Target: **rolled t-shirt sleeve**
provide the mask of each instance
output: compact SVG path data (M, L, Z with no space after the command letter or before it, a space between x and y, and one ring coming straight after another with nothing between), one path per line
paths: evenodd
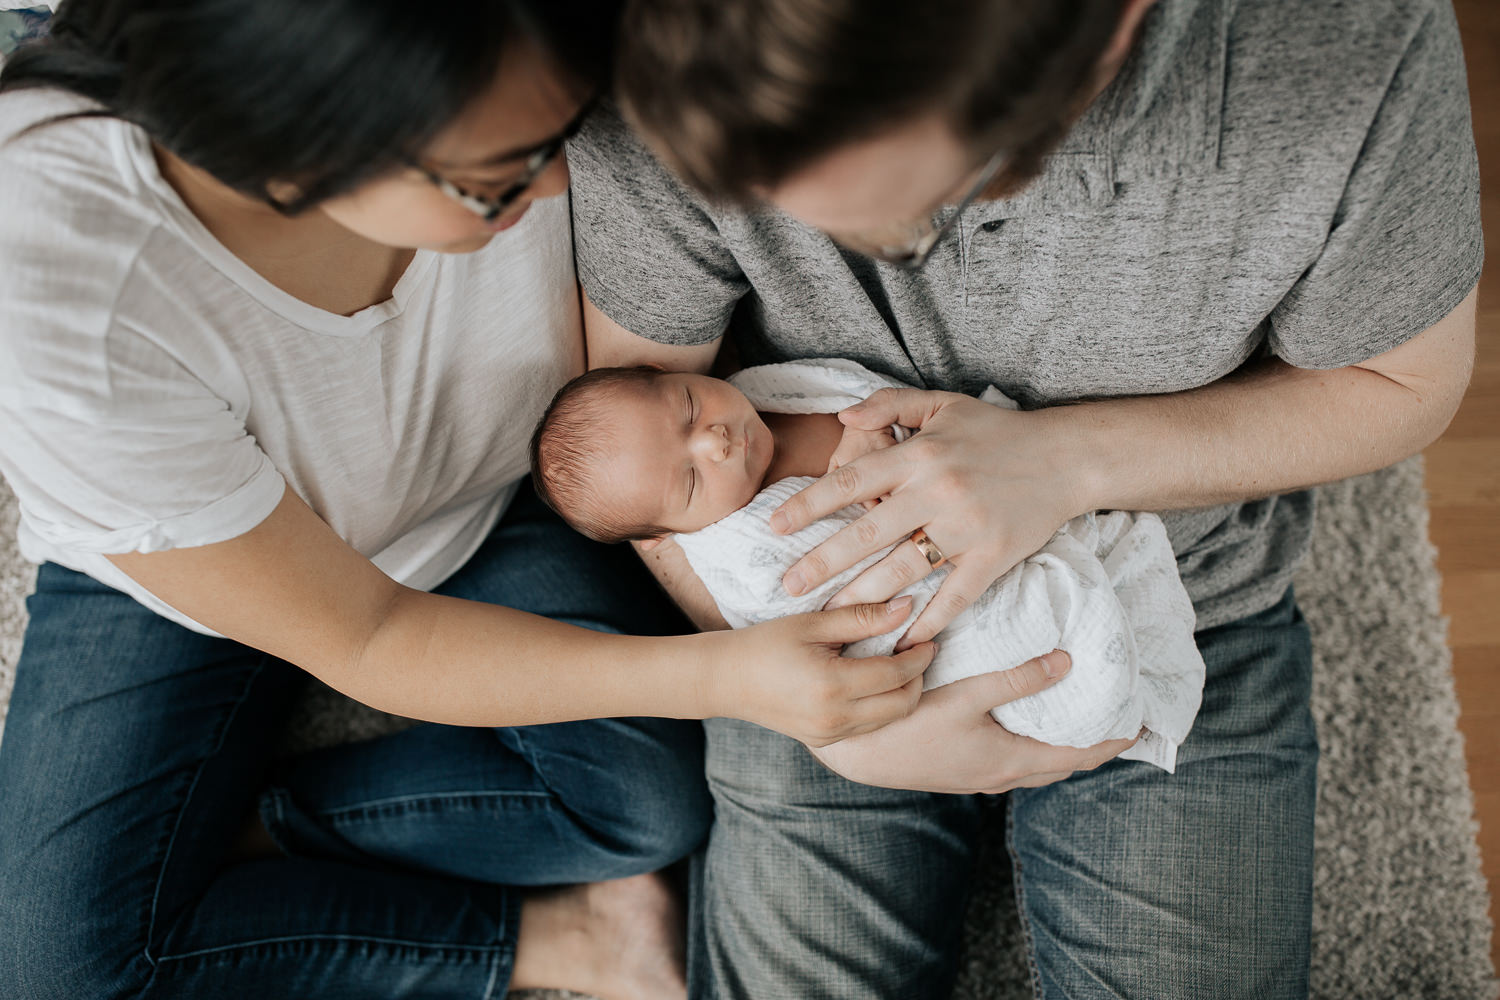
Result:
M1298 367L1324 369L1359 363L1396 347L1435 324L1459 304L1478 281L1483 260L1478 173L1460 39L1450 4L1436 2L1413 36L1394 71L1345 186L1321 254L1272 312L1270 346L1277 356Z
M696 346L722 337L737 303L750 285L723 241L706 206L658 161L610 105L592 115L580 135L568 145L568 160L572 176L575 247L578 275L589 300L613 320L638 335L664 343Z

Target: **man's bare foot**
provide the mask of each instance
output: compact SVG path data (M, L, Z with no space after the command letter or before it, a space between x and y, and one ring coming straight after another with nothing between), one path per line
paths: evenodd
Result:
M511 989L563 988L608 1000L678 1000L686 997L683 920L681 904L660 872L626 878L534 893L524 902Z

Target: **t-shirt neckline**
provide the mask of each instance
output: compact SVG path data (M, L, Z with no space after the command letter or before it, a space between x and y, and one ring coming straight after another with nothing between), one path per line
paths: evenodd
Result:
M113 151L126 178L135 182L139 194L157 207L167 227L191 244L212 266L259 303L292 323L312 332L334 336L357 337L402 314L417 288L421 287L438 254L433 250L418 249L387 299L345 316L309 304L273 284L224 246L203 224L160 173L146 132L122 121L112 132Z

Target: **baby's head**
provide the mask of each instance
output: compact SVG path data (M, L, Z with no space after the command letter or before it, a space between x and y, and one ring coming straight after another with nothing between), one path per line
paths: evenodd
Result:
M727 382L706 376L641 367L595 369L567 383L552 400L531 441L532 474L539 496L576 530L601 542L659 538L671 533L696 531L745 506L760 488L775 447L772 435L747 398Z

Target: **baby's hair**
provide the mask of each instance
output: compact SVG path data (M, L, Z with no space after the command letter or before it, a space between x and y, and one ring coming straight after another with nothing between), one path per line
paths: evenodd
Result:
M540 499L574 529L596 541L607 543L654 538L671 533L668 528L621 519L618 511L612 510L594 481L599 460L610 453L612 424L606 404L610 396L622 388L648 386L667 372L657 366L644 366L594 369L569 381L552 398L531 439L530 454L533 484Z

